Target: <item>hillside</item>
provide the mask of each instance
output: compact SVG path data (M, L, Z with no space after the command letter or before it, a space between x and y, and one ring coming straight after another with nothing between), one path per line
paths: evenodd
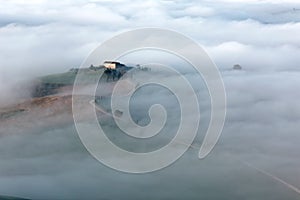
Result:
M56 94L57 93L59 88L65 87L68 86L72 86L75 80L76 76L78 72L75 70L70 69L72 70L63 73L53 74L37 78L36 83L33 89L32 93L32 97L41 97L49 95ZM92 70L86 68L81 70L81 74L82 72L86 77L87 84L95 82L99 77L99 74L103 73L104 69Z

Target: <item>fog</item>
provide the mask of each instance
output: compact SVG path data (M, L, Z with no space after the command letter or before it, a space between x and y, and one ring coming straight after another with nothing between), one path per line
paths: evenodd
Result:
M201 114L200 129L192 147L180 159L170 166L155 172L144 174L127 174L113 170L100 163L89 154L80 141L73 123L71 114L62 108L58 115L48 118L45 109L34 111L32 115L23 115L8 123L1 119L0 124L0 195L15 196L34 199L227 199L299 199L299 194L288 186L262 172L267 172L295 187L300 188L299 132L300 108L298 101L300 97L299 45L300 23L299 3L292 1L239 1L219 0L214 2L208 1L89 1L28 1L0 1L0 107L6 107L29 98L30 80L43 75L63 72L73 67L78 67L94 48L102 42L117 34L130 29L151 26L171 29L184 34L201 44L219 68L225 85L227 98L227 117L220 140L209 156L201 161L197 157L210 117L210 100L203 80L185 67L186 63L162 52L130 55L120 58L124 63L139 64L154 62L162 62L182 71L197 92ZM157 137L147 143L122 136L110 119L105 119L101 122L111 139L117 144L132 151L141 152L159 147L168 142L172 135L167 135L176 127L178 106L172 95L167 91L149 87L136 94L132 109L134 119L143 118L140 122L144 126L148 121L147 110L152 103L161 103L165 105L170 117L165 130ZM233 64L240 64L243 70L232 70Z
M299 186L299 167L300 163L298 158L299 148L299 108L297 104L299 85L298 72L272 72L266 73L228 70L221 73L226 87L228 101L227 118L223 132L217 146L207 158L199 160L197 156L207 125L209 117L209 103L204 83L196 75L186 74L192 84L197 86L202 117L199 131L197 137L192 146L180 159L170 166L155 172L137 175L123 173L109 168L100 163L89 154L80 141L72 122L46 128L43 124L49 122L49 118L22 118L17 127L7 125L1 126L0 148L1 152L0 183L0 194L5 195L24 197L35 199L139 199L143 198L172 199L202 199L298 199L300 195L288 187L246 164L249 163L254 166L284 180L295 187ZM173 131L176 127L177 104L171 93L155 86L149 86L137 91L132 101L132 116L145 119L147 124L147 111L150 105L154 103L164 104L170 116L164 130L157 137L145 142L121 136L117 129L110 119L99 118L108 137L115 143L125 149L135 152L149 151L162 146L171 139ZM40 121L34 127L20 128L22 124L31 123L32 119ZM58 115L55 120L60 120Z

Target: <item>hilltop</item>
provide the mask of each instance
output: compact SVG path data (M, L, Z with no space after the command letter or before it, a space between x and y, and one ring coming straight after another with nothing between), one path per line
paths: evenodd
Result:
M99 78L102 73L101 80L103 82L114 81L119 79L128 71L132 69L142 70L144 71L149 69L145 68L139 66L138 64L136 68L118 62L112 61L105 61L104 64L96 67L92 65L88 68L73 68L68 71L63 73L53 74L37 78L36 83L33 89L32 93L32 97L41 97L58 93L59 89L65 87L69 87L73 85L75 80L78 73L85 76L85 84L95 83Z

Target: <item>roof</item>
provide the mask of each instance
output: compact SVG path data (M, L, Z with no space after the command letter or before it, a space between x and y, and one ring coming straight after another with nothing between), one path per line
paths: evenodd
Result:
M114 61L105 61L104 64L122 64L120 62Z

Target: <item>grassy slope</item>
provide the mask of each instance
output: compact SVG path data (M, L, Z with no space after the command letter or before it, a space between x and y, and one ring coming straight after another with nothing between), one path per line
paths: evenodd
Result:
M66 72L64 73L54 74L41 77L40 76L40 80L42 83L57 84L71 85L73 84L77 74L74 72ZM83 69L82 72L86 77L87 82L92 82L99 78L99 74L103 72L103 70L94 71L87 69Z

